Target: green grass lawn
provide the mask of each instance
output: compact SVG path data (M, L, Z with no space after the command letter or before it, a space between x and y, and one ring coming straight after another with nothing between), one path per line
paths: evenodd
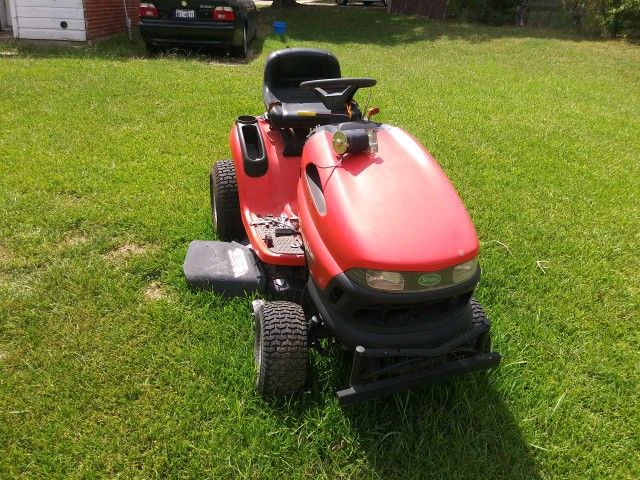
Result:
M640 261L640 48L625 43L584 40L557 32L458 25L387 16L382 9L303 7L279 16L289 22L286 42L268 35L272 13L264 11L261 37L250 62L188 57L144 58L141 46L120 39L71 49L0 42L0 478L104 477L281 478L640 479ZM268 404L254 393L251 316L248 300L227 301L187 290L180 268L189 240L213 238L209 214L207 174L213 161L228 157L228 132L237 114L260 114L262 71L266 54L285 45L327 47L341 59L344 75L377 77L371 103L381 107L380 120L407 128L434 154L457 187L474 220L481 241L483 277L476 293L494 322L494 345L504 356L499 369L341 410L333 392L346 383L340 361L315 357L311 391L285 404Z

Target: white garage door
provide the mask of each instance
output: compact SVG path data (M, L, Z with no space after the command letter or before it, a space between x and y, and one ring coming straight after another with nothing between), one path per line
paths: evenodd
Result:
M2 0L3 4L4 5L0 5L0 27L6 28L11 27L12 23L11 16L10 0Z
M14 27L14 35L19 38L57 40L73 40L82 41L86 40L83 0L15 0L16 10L16 21Z

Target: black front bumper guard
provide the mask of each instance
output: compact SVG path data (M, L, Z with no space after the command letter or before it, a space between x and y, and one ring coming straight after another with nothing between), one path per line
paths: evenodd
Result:
M356 347L354 355L349 388L336 392L342 405L348 405L376 398L384 395L403 391L416 386L431 384L450 377L487 369L497 366L502 358L497 352L479 353L471 347L461 348L489 330L489 325L479 324L437 348L429 349L418 348L396 349L367 349L361 346ZM432 359L442 358L447 357L447 361L436 366L419 368L419 364ZM380 366L380 359L397 359L394 364ZM402 370L410 369L413 364L418 364L418 368L407 373Z

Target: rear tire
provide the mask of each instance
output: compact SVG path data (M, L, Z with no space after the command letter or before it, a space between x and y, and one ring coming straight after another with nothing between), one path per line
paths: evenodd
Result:
M145 42L146 49L149 56L154 57L162 53L162 49L159 46L149 42Z
M491 352L491 331L490 333L491 322L485 313L481 305L473 296L470 301L470 305L472 310L473 316L472 324L475 326L480 324L484 324L488 327L487 331L479 336L476 340L476 348L479 354L485 354Z
M306 382L309 366L308 339L308 324L301 306L291 302L279 301L265 303L255 314L255 323L254 357L257 369L256 389L264 397L273 396L277 397L289 395L303 390Z
M243 31L242 44L234 49L234 51L235 55L241 58L246 58L248 53L248 31L246 23L244 27L243 26Z
M215 163L210 174L210 196L213 228L217 233L218 238L224 241L241 240L246 236L240 213L237 179L234 165L231 160L222 160Z

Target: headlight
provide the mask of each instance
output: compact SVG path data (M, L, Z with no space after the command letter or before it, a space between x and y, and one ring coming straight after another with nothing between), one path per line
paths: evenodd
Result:
M477 257L469 261L435 272L401 272L385 271L356 268L345 271L346 276L363 287L386 292L418 292L447 287L464 282L472 278L478 269L478 261Z
M404 278L402 274L398 272L367 270L365 276L367 285L377 290L392 291L402 291L404 288Z
M461 283L471 278L477 269L478 265L478 261L477 256L476 258L453 267L452 278L453 284Z
M341 130L334 133L332 140L332 145L335 151L338 155L342 155L346 153L349 146L348 140L345 134Z
M377 133L375 129L354 129L343 131L339 130L334 133L332 139L332 146L337 155L343 155L346 153L357 153L367 151L374 154L378 152L378 148Z

